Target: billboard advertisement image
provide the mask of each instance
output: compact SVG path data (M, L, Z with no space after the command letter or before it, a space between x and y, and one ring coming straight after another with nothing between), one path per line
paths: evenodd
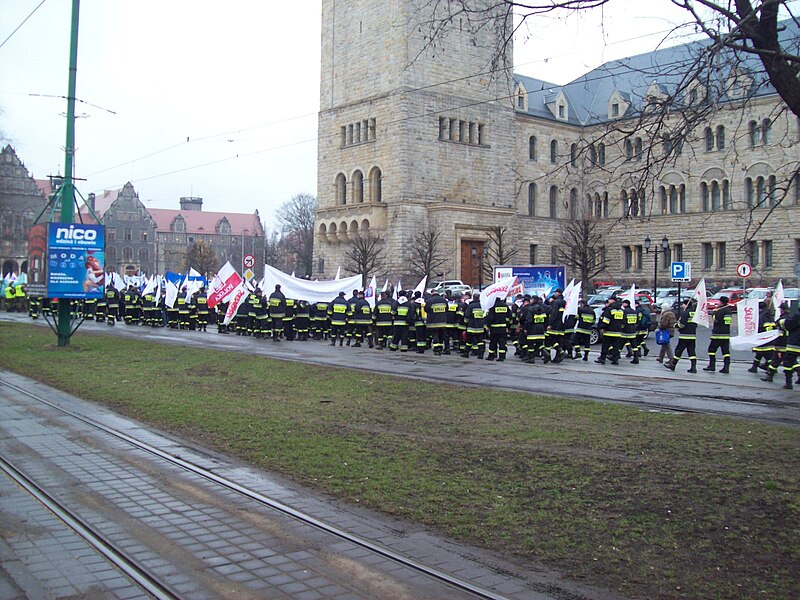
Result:
M47 295L52 298L102 298L104 289L104 227L100 225L90 225L74 223L48 223L47 274Z
M503 265L494 267L494 282L513 276L517 278L518 284L511 294L515 295L519 293L536 295L542 298L548 298L557 289L565 290L566 268L562 265L529 265L525 266Z

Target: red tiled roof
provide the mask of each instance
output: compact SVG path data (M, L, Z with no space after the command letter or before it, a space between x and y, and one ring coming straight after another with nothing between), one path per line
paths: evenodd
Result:
M217 223L224 217L230 223L232 235L240 235L244 234L250 236L256 234L263 237L264 233L258 214L212 212L202 211L163 209L148 208L148 211L156 223L157 232L170 231L172 222L178 215L182 216L186 223L186 232L197 234L216 234Z

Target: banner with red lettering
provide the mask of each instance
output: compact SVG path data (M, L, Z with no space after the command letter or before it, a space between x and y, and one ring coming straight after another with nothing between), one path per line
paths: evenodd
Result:
M227 297L233 293L243 281L242 278L230 263L231 262L227 262L218 272L210 283L207 296L209 308L213 308L219 303L225 301Z
M484 311L488 311L495 303L496 299L499 297L505 300L516 283L517 277L513 276L511 277L503 278L483 290L480 295L480 300L481 306Z
M224 325L228 325L235 316L241 303L245 301L249 294L248 290L245 284L242 281L229 296L228 302L228 306L223 323Z

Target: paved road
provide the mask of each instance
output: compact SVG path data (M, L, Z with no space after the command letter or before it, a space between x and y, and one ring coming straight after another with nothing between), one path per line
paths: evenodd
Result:
M86 321L76 335L78 340L82 331L96 331L111 335L130 336L159 342L244 352L303 362L366 370L436 381L443 381L481 388L491 387L634 405L646 410L689 411L753 419L796 426L800 425L800 385L791 390L782 390L782 375L772 384L761 382L760 376L748 373L750 354L744 353L745 361L734 361L731 374L708 373L686 374L687 360L674 374L655 361L653 353L636 366L623 360L619 366L597 365L591 362L596 355L596 347L588 362L567 361L558 365L526 365L512 358L503 363L464 359L456 355L437 357L430 352L421 355L414 353L401 354L363 348L333 347L324 342L275 342L231 335L138 327L119 324L113 327ZM31 322L22 315L2 313L0 319ZM657 349L651 338L650 349Z

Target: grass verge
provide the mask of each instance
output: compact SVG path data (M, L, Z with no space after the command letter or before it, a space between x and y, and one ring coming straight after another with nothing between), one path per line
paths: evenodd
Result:
M633 598L798 598L800 592L800 430L709 416L655 414L617 405L435 384L376 374L273 360L262 357L149 343L100 334L83 333L66 348L57 348L51 331L31 325L0 323L0 332L8 350L0 355L1 367L30 377L347 500L428 525L460 539L527 560L542 562L572 578L611 588Z

